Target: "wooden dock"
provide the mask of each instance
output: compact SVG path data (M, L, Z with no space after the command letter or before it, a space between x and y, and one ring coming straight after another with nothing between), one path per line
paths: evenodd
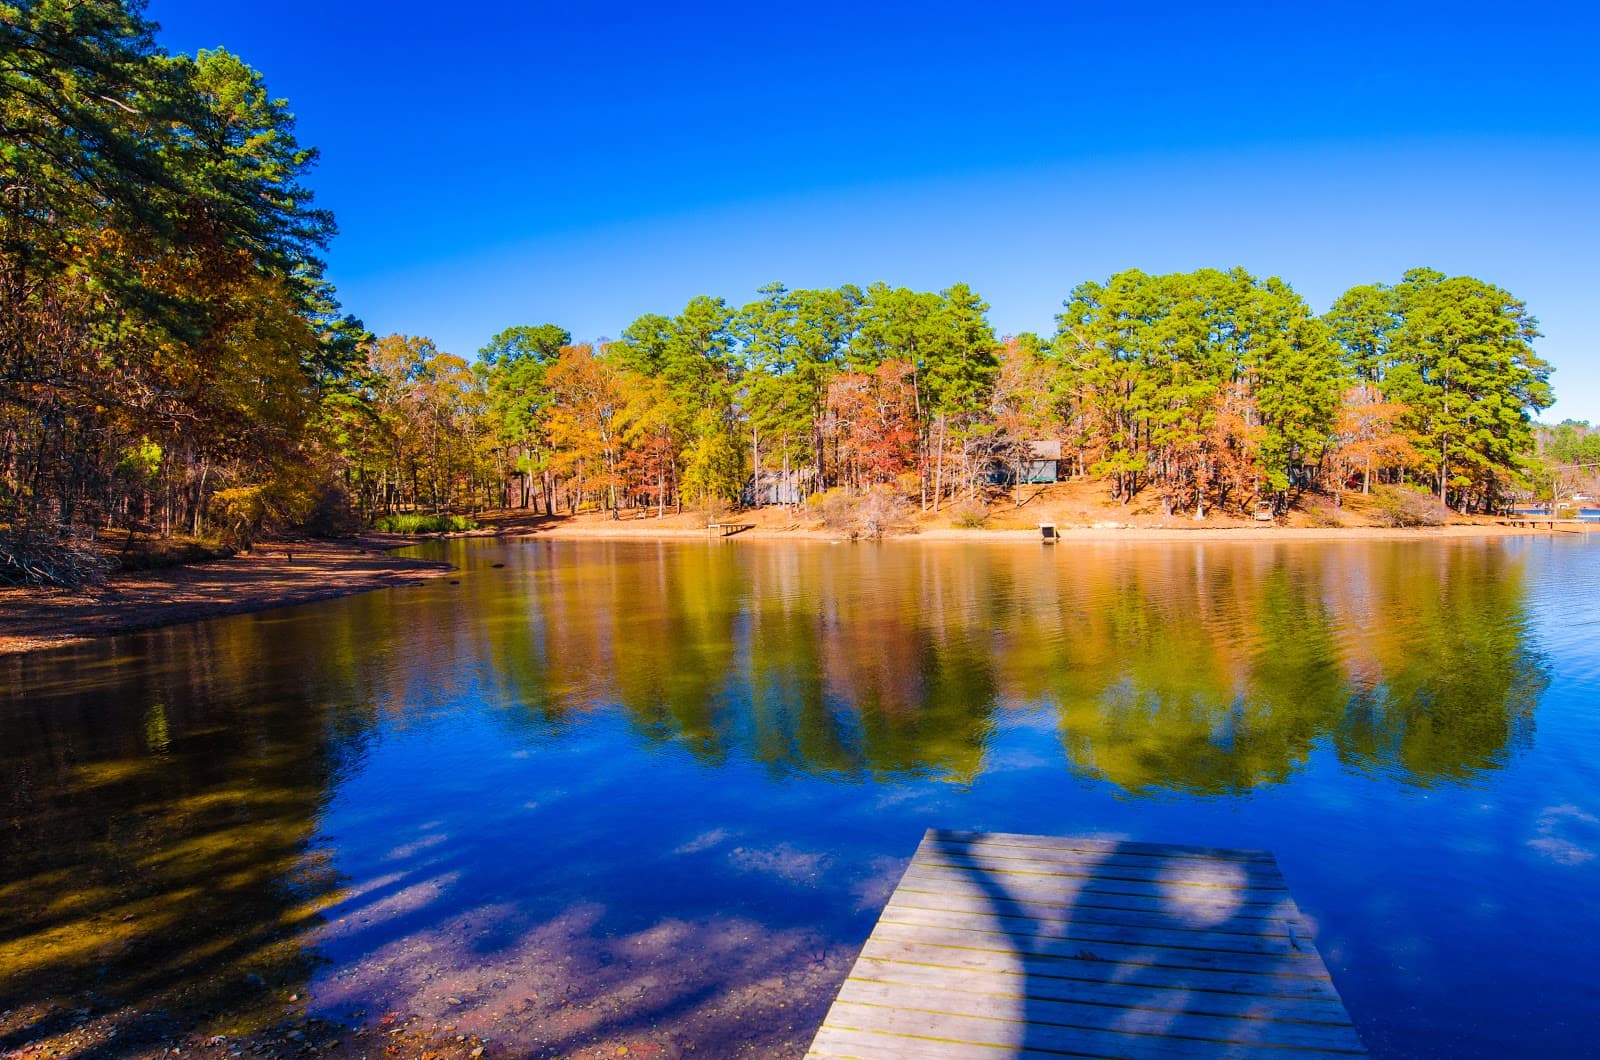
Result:
M753 529L755 524L751 523L721 522L709 522L707 526L708 536L725 537Z
M1280 872L1270 853L1041 836L930 830L926 834L812 1043L808 1057L832 1060L926 1060L1076 1057L1228 1057L1273 1058L1365 1055L1365 1050Z

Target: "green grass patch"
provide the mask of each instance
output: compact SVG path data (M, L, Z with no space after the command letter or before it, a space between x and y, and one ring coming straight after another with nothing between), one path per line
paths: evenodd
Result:
M374 529L383 532L407 534L426 534L474 530L479 525L468 517L455 515L396 514L381 517L374 522Z

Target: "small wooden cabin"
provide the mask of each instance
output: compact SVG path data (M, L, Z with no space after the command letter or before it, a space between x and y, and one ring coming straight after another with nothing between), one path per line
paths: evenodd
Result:
M810 491L813 474L810 468L786 471L776 470L763 470L749 479L744 490L744 504L749 507L759 507L771 505L796 505L802 503Z
M996 485L1012 486L1020 484L1049 484L1059 481L1058 472L1061 455L1061 443L1057 440L1028 442L1021 451L994 461L987 475L987 480Z

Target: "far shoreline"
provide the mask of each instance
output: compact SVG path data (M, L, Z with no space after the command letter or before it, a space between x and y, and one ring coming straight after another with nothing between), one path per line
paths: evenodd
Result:
M395 555L392 551L446 540L471 539L587 541L844 544L851 540L837 532L779 517L723 537L708 532L703 516L688 514L614 520L593 512L559 518L501 511L484 517L485 525L472 531L415 536L372 534L353 541L262 543L251 554L166 569L116 575L96 589L76 591L0 589L0 657L32 654L114 636L222 616L262 611L412 584L455 572L449 563ZM1600 529L1590 523L1547 529L1474 521L1418 528L1249 525L1165 526L1056 524L1059 537L1053 547L1069 553L1075 546L1186 544L1312 544L1586 536ZM1039 527L969 528L934 526L858 542L891 545L1043 545Z
M1172 526L1056 524L1057 545L1121 543L1138 544L1211 542L1264 543L1364 541L1403 541L1544 536L1583 536L1600 530L1595 524L1575 524L1554 529L1510 526L1490 521L1465 521L1430 527L1228 525ZM757 524L722 537L701 525L688 525L685 516L609 519L592 514L519 519L499 514L478 530L427 538L495 537L516 540L558 539L607 540L817 541L838 543L852 540L846 535L818 526L774 526ZM1041 544L1043 540L1039 527L969 528L939 526L918 527L872 539L884 542L993 543ZM739 516L729 516L725 522L740 523Z

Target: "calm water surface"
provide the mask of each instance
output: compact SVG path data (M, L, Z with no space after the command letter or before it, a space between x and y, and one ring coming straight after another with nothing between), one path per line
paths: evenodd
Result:
M168 629L0 665L0 1010L13 1010L0 1052L59 1033L78 1004L161 1014L167 1025L235 1033L302 1013L373 1021L389 1011L483 1034L512 1052L555 1054L623 1042L642 1053L799 1055L925 827L1082 834L1274 850L1356 1021L1377 1056L1586 1054L1600 1020L1600 644L1600 540L1561 536L1475 542L1021 546L475 541L433 547L463 569L458 580Z

